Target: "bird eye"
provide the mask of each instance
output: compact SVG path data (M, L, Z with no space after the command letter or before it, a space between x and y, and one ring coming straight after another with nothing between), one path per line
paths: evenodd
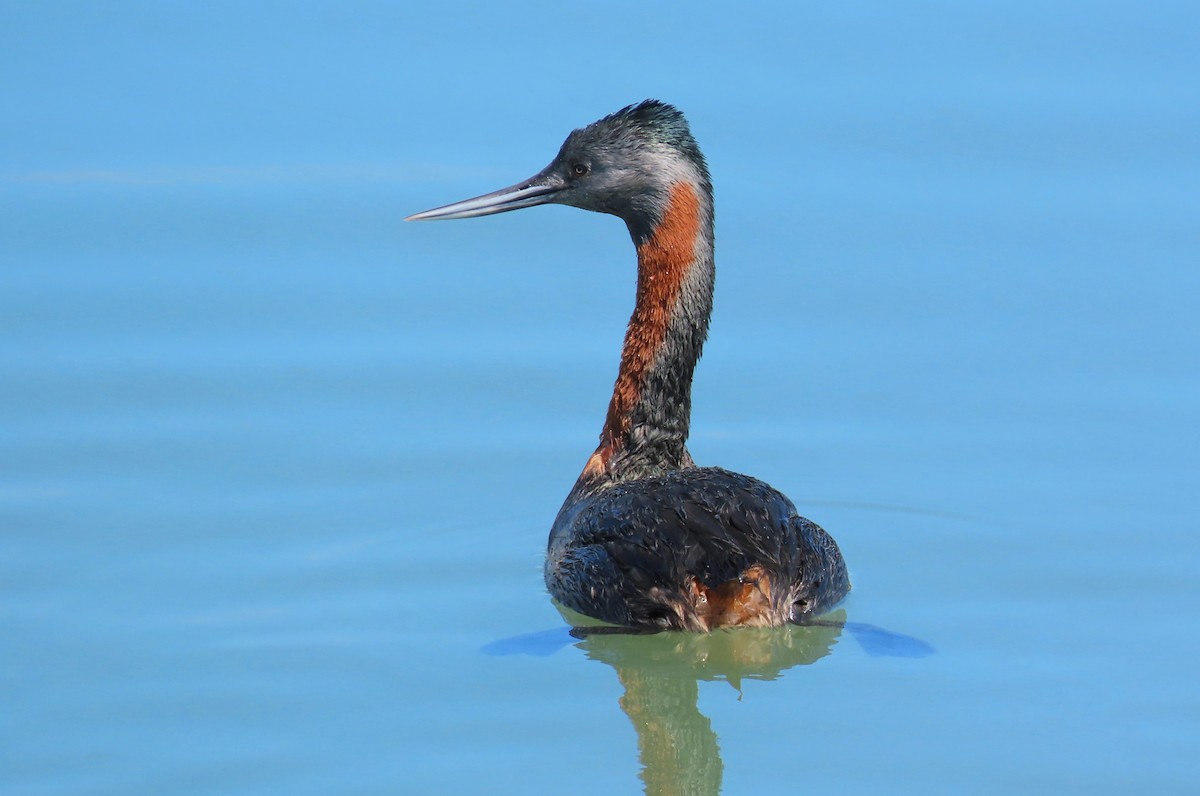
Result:
M573 173L577 176L582 176L588 174L589 168L586 164L582 163L575 163L572 168Z

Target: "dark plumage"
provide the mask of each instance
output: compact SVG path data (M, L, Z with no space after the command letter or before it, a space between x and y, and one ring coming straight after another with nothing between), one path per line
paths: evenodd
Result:
M757 479L716 468L697 468L685 445L689 433L692 376L708 330L714 285L712 188L707 166L682 114L670 105L647 99L571 133L550 165L528 180L496 192L412 216L411 220L472 217L553 202L616 215L625 221L638 254L637 296L622 352L621 365L599 444L561 509L550 533L545 571L547 588L560 603L589 616L623 626L705 630L728 625L772 625L804 621L833 607L851 588L840 551L828 533L799 515L787 497Z
M689 583L692 578L709 587L733 582L760 566L772 580L764 616L736 624L770 625L804 621L829 609L844 596L848 587L847 572L835 542L822 528L798 515L791 501L761 480L718 468L691 468L592 490L576 488L565 503L552 529L545 571L548 588L568 608L621 625L666 627L694 630L709 629L708 614L722 607L710 605L714 596L701 603Z

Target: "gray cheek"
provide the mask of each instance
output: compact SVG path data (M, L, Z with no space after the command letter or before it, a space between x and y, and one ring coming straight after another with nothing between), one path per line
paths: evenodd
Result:
M619 215L623 215L623 209L628 207L628 202L623 200L620 194L612 191L591 189L574 191L570 199L570 204L579 208L597 212Z

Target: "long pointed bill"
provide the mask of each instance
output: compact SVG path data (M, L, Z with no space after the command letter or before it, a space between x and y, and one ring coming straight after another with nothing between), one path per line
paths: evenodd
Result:
M469 218L499 213L552 202L555 195L565 187L562 180L547 169L518 184L476 197L408 216L405 221Z

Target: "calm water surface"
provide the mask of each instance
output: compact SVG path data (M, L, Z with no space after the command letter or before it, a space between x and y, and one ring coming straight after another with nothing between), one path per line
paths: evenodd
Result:
M0 9L0 785L5 794L802 792L819 793L1195 792L1200 787L1196 483L1200 482L1198 63L1194 6L1017 3L1004 6L762 6L735 14L702 4L685 17L640 6L449 9L348 5L78 7L7 4ZM782 489L841 542L856 588L834 618L851 624L767 632L574 638L542 589L540 566L550 520L596 442L633 293L633 252L620 221L559 207L447 224L402 225L403 215L508 184L542 167L570 129L648 95L680 104L708 156L718 190L718 296L710 343L697 374L692 448L697 460L757 475Z

